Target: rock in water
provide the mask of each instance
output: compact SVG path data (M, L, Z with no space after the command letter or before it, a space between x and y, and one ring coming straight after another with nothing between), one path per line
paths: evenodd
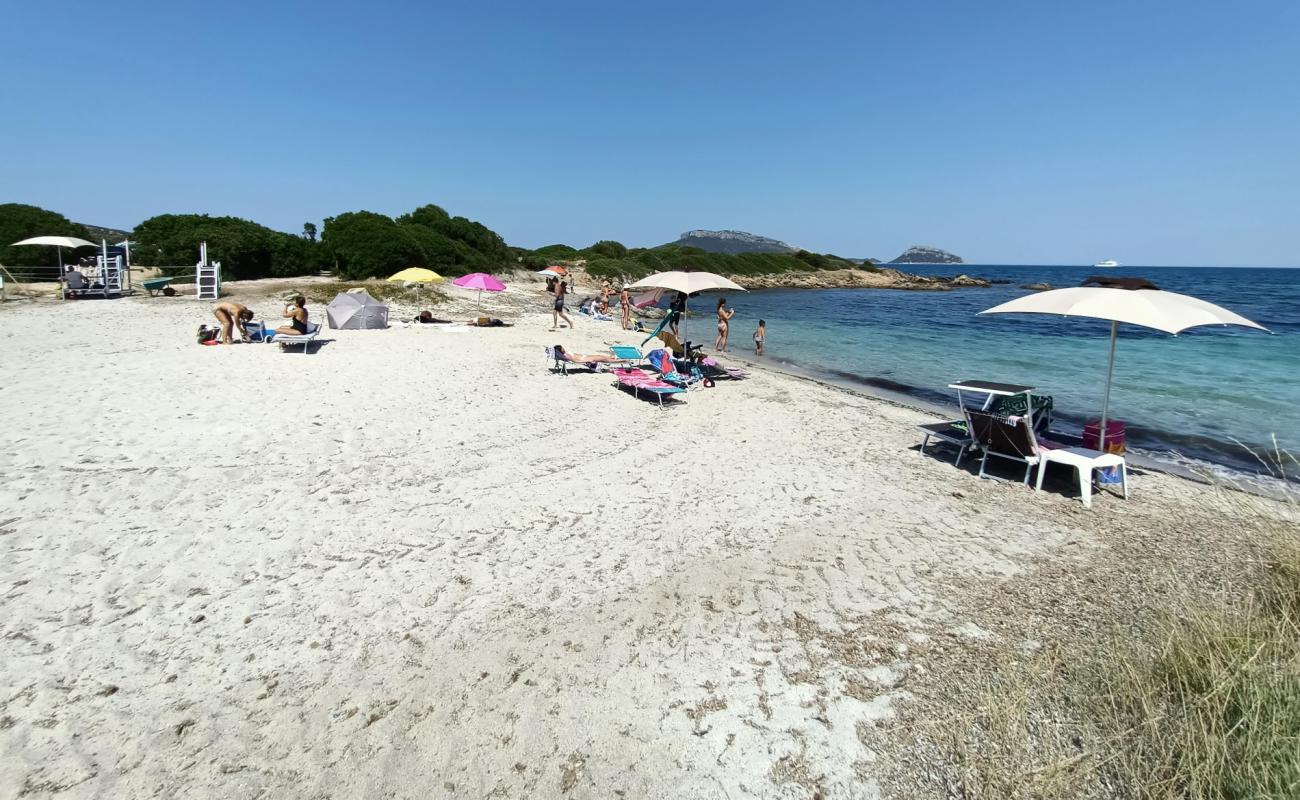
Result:
M924 264L957 264L964 263L962 258L950 252L937 248L925 246L912 246L889 263Z

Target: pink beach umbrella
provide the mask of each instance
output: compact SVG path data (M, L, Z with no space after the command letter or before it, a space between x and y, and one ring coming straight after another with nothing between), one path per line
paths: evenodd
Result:
M476 289L479 293L479 304L481 305L481 291L500 292L506 290L506 286L496 278L486 273L472 273L453 280L453 284L463 288Z

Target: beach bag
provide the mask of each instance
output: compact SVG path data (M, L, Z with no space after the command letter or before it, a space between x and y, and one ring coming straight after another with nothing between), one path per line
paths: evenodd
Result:
M219 330L216 328L210 328L205 325L201 325L198 330L197 340L199 344L205 344L216 343L219 337Z

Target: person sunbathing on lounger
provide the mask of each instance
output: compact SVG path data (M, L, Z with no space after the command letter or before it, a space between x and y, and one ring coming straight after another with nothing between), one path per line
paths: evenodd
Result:
M557 344L554 348L557 358L562 361L581 364L602 363L618 363L622 360L610 354L592 354L570 353L566 352L562 346Z
M275 334L294 335L301 335L307 333L308 312L305 307L305 298L300 295L293 297L292 305L287 306L282 316L290 320L290 324L276 329Z
M238 326L243 342L251 341L251 337L246 329L245 324L253 319L254 313L244 305L233 301L223 301L213 306L214 316L219 320L221 327L221 338L222 344L232 344L232 328Z

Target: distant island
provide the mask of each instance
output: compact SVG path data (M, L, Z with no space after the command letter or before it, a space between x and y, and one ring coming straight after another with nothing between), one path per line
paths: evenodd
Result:
M692 247L711 253L734 255L745 253L795 253L799 249L779 240L742 231L728 230L705 230L701 229L684 232L679 239L664 246L677 246Z
M934 247L914 245L892 260L890 264L960 264L964 263L962 258L950 252Z

